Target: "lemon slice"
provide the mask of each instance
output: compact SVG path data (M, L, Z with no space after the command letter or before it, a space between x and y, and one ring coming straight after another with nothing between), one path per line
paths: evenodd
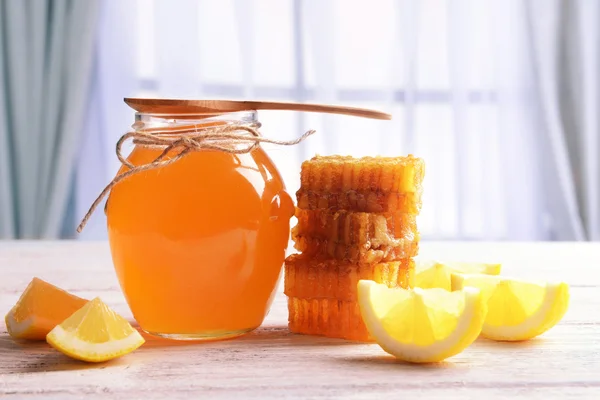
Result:
M440 289L416 289L389 288L385 285L362 279L358 284L358 300L362 316L369 333L385 351L404 361L420 363L441 361L461 352L473 342L479 335L485 318L486 306L479 290L474 288L466 288L460 291L450 292Z
M482 275L470 275L452 274L452 288L458 290L468 287L475 287L480 289L488 304L488 313L482 329L482 336L495 340L504 341L520 341L530 339L544 333L558 323L567 312L569 301L569 287L565 282L553 283L545 282L541 283L529 282L496 276Z
M86 304L87 300L81 298L71 294L35 276L28 285L13 308L5 315L5 321L8 333L13 337L18 339L45 340L47 334L57 325Z
M476 263L464 262L449 262L427 261L418 260L416 263L415 286L422 288L439 288L447 290L451 290L451 274L456 272L463 273L471 273L498 275L501 269L501 264Z
M98 298L95 298L53 329L47 336L47 341L52 347L73 358L91 362L101 362L116 358L129 353L141 346L145 342L142 337L124 318L113 311Z

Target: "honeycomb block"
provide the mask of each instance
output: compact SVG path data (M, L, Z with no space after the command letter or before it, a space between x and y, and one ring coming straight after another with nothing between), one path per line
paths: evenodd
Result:
M407 193L416 192L421 185L424 174L424 161L411 155L404 157L371 157L355 158L348 156L335 156L317 156L303 163L301 169L301 187L306 190L321 192L328 192L369 191Z
M397 244L393 246L381 246L375 247L368 243L360 245L349 245L332 241L310 237L296 237L294 247L307 256L318 259L331 259L344 262L365 264L395 261L402 259L417 256L419 247L419 233L398 240Z
M363 245L367 244L375 248L382 246L396 246L401 244L401 239L414 236L417 231L416 215L399 212L377 213L371 213L323 210L306 210L296 209L296 216L299 222L292 230L292 237L294 241L303 237L315 238L346 245Z
M356 301L343 301L335 299L304 299L293 297L288 297L288 310L289 314L288 325L291 332L303 334L324 336L328 337L367 342L372 342L373 340L370 336L360 314L359 306Z
M336 192L318 191L307 189L302 187L296 192L298 208L306 210L328 209L375 213L401 211L410 214L419 214L422 204L422 188L410 193L387 192L383 192L375 190L368 190L362 191L350 190L343 192Z
M357 264L345 263L334 260L315 260L305 255L291 255L285 260L284 293L290 297L309 299L317 299L326 298L352 302L357 300L357 286L359 279L372 280L378 283L384 283L390 288L399 287L406 288L413 287L414 281L414 261L409 258L393 262L372 264Z

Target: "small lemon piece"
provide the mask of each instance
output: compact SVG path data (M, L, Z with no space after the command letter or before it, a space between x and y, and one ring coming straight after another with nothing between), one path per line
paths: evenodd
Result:
M441 361L461 352L479 336L485 318L486 310L485 302L479 290L471 287L460 291L451 292L440 289L416 289L389 288L384 284L380 284L367 280L361 280L358 284L358 300L362 317L370 334L385 351L404 361L420 363Z
M563 282L556 283L548 282L531 282L503 277L475 274L466 275L458 274L452 274L452 290L462 290L467 287L474 287L480 289L488 304L488 313L482 329L482 336L499 341L519 341L531 339L546 332L560 321L566 313L569 303L569 286Z
M422 288L439 288L447 290L451 290L451 273L457 273L482 274L499 275L501 270L501 264L478 263L466 262L446 262L432 261L416 260L415 286Z
M47 336L47 341L52 347L73 358L90 362L102 362L122 356L131 352L139 347L145 342L141 335L121 316L116 313L98 298L95 298L53 329Z
M13 308L5 315L5 321L8 332L13 338L35 340L45 340L47 334L57 325L86 304L87 300L81 298L71 294L35 276L28 285Z

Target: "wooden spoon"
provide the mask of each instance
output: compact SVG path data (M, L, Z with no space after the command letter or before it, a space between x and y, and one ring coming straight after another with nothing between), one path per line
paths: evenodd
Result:
M257 101L210 100L151 99L145 98L124 98L125 103L138 112L158 114L219 114L233 112L255 110L281 110L314 112L338 114L383 120L391 120L391 115L379 111L361 108L343 106L289 102Z

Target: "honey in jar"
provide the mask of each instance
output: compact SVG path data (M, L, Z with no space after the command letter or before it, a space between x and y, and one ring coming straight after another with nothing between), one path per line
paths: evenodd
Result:
M258 145L251 152L239 154L211 149L194 150L169 165L142 171L128 177L112 188L106 207L109 241L114 264L122 290L137 322L148 333L173 339L212 339L232 337L249 332L261 324L269 309L280 275L289 238L290 220L294 212L294 206L276 167L262 148ZM251 125L257 123L255 110L217 115L164 115L136 113L136 129L159 129L165 136L171 131L180 133L185 127L204 128L214 125L240 124ZM137 144L127 159L134 167L152 163L165 149L160 147ZM126 173L130 167L124 165L118 174ZM165 159L175 156L169 153Z

